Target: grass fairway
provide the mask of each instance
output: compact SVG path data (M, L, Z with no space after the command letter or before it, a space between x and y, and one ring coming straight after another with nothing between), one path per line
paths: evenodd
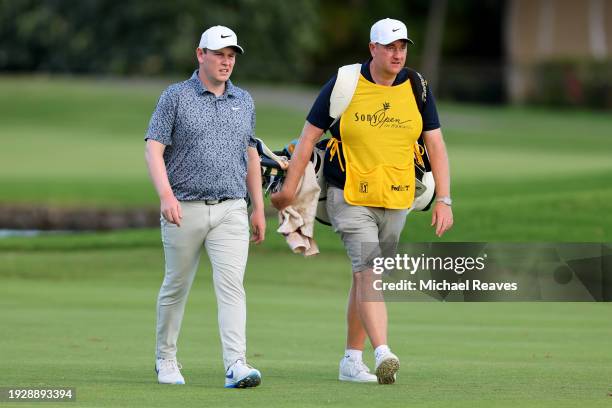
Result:
M444 239L454 241L612 241L612 140L609 136L612 122L608 114L519 108L484 107L440 104L439 110L451 161L455 227ZM0 203L48 204L58 206L130 207L156 204L157 200L146 174L143 155L143 136L158 96L167 83L141 83L83 80L0 77L0 167ZM277 106L257 105L257 133L272 147L280 147L300 133L307 111L284 106L283 100L277 100ZM416 214L409 219L404 239L416 241L430 241L434 237L428 225L430 214Z
M0 152L2 196L0 202L35 203L68 206L136 206L149 205L157 199L148 179L144 162L144 134L160 93L169 83L135 84L129 82L31 78L0 78L0 140L4 146ZM258 129L262 135L274 134L279 141L281 135L296 135L303 123L303 114L278 107L259 106Z
M246 277L248 304L248 359L263 372L263 386L252 390L223 390L223 374L210 269L204 259L190 297L179 346L187 387L159 387L153 371L155 302L162 276L162 252L158 230L0 239L0 386L76 386L78 407L236 407L350 406L361 407L577 407L610 406L612 388L612 304L598 303L389 303L391 345L402 360L402 368L395 386L345 384L337 381L337 363L343 352L345 299L350 279L349 262L330 228L317 226L316 238L323 254L308 260L292 254L273 230L277 221L270 218L267 243L252 250ZM609 136L612 120L606 114L440 104L440 112L452 165L455 226L443 239L453 241L612 241L612 140ZM115 207L154 206L158 203L145 171L142 138L151 113L164 84L59 79L0 77L0 204ZM306 113L288 106L258 106L257 132L274 148L299 134ZM402 241L434 241L429 213L410 215ZM373 368L371 348L366 350L366 362Z
M252 252L246 278L248 302L248 359L263 372L263 386L252 390L224 390L214 298L209 267L203 262L191 294L179 346L187 387L166 387L157 385L153 370L155 299L161 279L162 252L159 246L145 243L142 247L107 248L101 239L96 249L61 249L63 237L51 237L35 249L4 248L0 254L0 306L2 371L0 386L76 386L78 403L82 407L251 406L361 407L424 406L483 407L498 406L544 407L609 406L608 387L612 385L612 356L609 349L612 336L612 309L610 304L576 303L390 303L390 342L403 362L396 386L346 384L337 381L337 363L343 352L345 296L350 277L344 253L330 250L323 256L305 261L295 255L256 247ZM372 367L372 352L368 347L364 356ZM276 267L271 266L270 258L276 258Z

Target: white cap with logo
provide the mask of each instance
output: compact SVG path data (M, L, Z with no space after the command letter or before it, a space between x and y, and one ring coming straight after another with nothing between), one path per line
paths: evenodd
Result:
M214 26L209 28L202 34L199 45L199 48L204 48L212 50L218 50L227 47L234 47L239 53L243 54L244 52L243 48L237 44L237 35L229 28L222 26Z
M394 19L386 18L376 22L371 28L370 35L370 41L376 43L387 45L397 40L403 39L408 41L409 43L414 44L414 43L408 36L406 25L400 21Z

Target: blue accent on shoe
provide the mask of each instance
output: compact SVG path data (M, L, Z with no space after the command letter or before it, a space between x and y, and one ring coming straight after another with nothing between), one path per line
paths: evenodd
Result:
M256 370L251 370L248 375L241 379L235 381L230 384L226 384L223 388L251 388L260 385L261 381L261 377L260 373Z
M233 370L228 373L230 374L226 374L226 376L225 377L229 379L232 379L233 377Z

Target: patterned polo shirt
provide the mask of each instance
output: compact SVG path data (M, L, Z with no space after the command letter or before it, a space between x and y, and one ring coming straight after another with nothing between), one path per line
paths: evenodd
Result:
M163 155L171 188L178 201L189 201L210 200L226 198L243 198L247 197L246 180L248 156L246 147L254 146L255 110L253 101L249 93L235 86L228 80L223 94L218 97L204 87L196 70L190 79L170 86L161 95L146 132L145 141L150 138L167 146Z

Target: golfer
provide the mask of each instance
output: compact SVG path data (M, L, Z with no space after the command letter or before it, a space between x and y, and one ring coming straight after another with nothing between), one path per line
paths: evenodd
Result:
M252 96L229 81L238 55L244 53L233 30L222 26L214 26L203 32L196 54L199 67L188 80L169 86L161 95L146 132L146 160L150 176L160 199L161 211L161 233L165 257L165 275L157 301L156 369L159 384L185 384L177 358L177 344L188 294L198 266L203 245L206 249L212 265L212 273L218 308L218 319L225 371L225 388L255 387L261 383L261 373L246 363L246 308L243 282L249 247L249 222L246 199L248 190L252 205L251 224L253 241L258 244L264 240L265 228L259 159L254 142L255 111Z
M414 199L414 144L422 133L429 154L432 170L436 184L436 202L433 208L432 223L439 237L453 225L450 192L449 165L434 100L428 88L422 112L418 109L414 93L405 64L408 44L413 43L408 36L406 26L398 20L382 19L371 27L369 49L371 58L361 65L361 72L353 98L338 122L331 127L332 145L326 153L324 173L329 185L327 195L327 210L334 230L339 233L352 264L353 278L348 300L347 315L348 329L345 354L339 365L339 379L344 381L394 383L400 364L398 357L389 349L387 335L387 310L381 295L377 301L366 301L364 294L371 293L372 282L371 265L373 253L362 252L362 244L374 243L379 248L385 243L396 247L409 209ZM291 204L300 178L316 143L333 122L329 114L331 93L336 80L335 75L323 88L311 109L291 161L282 190L271 197L275 208L281 209ZM367 336L375 351L375 375L371 374L361 358Z

